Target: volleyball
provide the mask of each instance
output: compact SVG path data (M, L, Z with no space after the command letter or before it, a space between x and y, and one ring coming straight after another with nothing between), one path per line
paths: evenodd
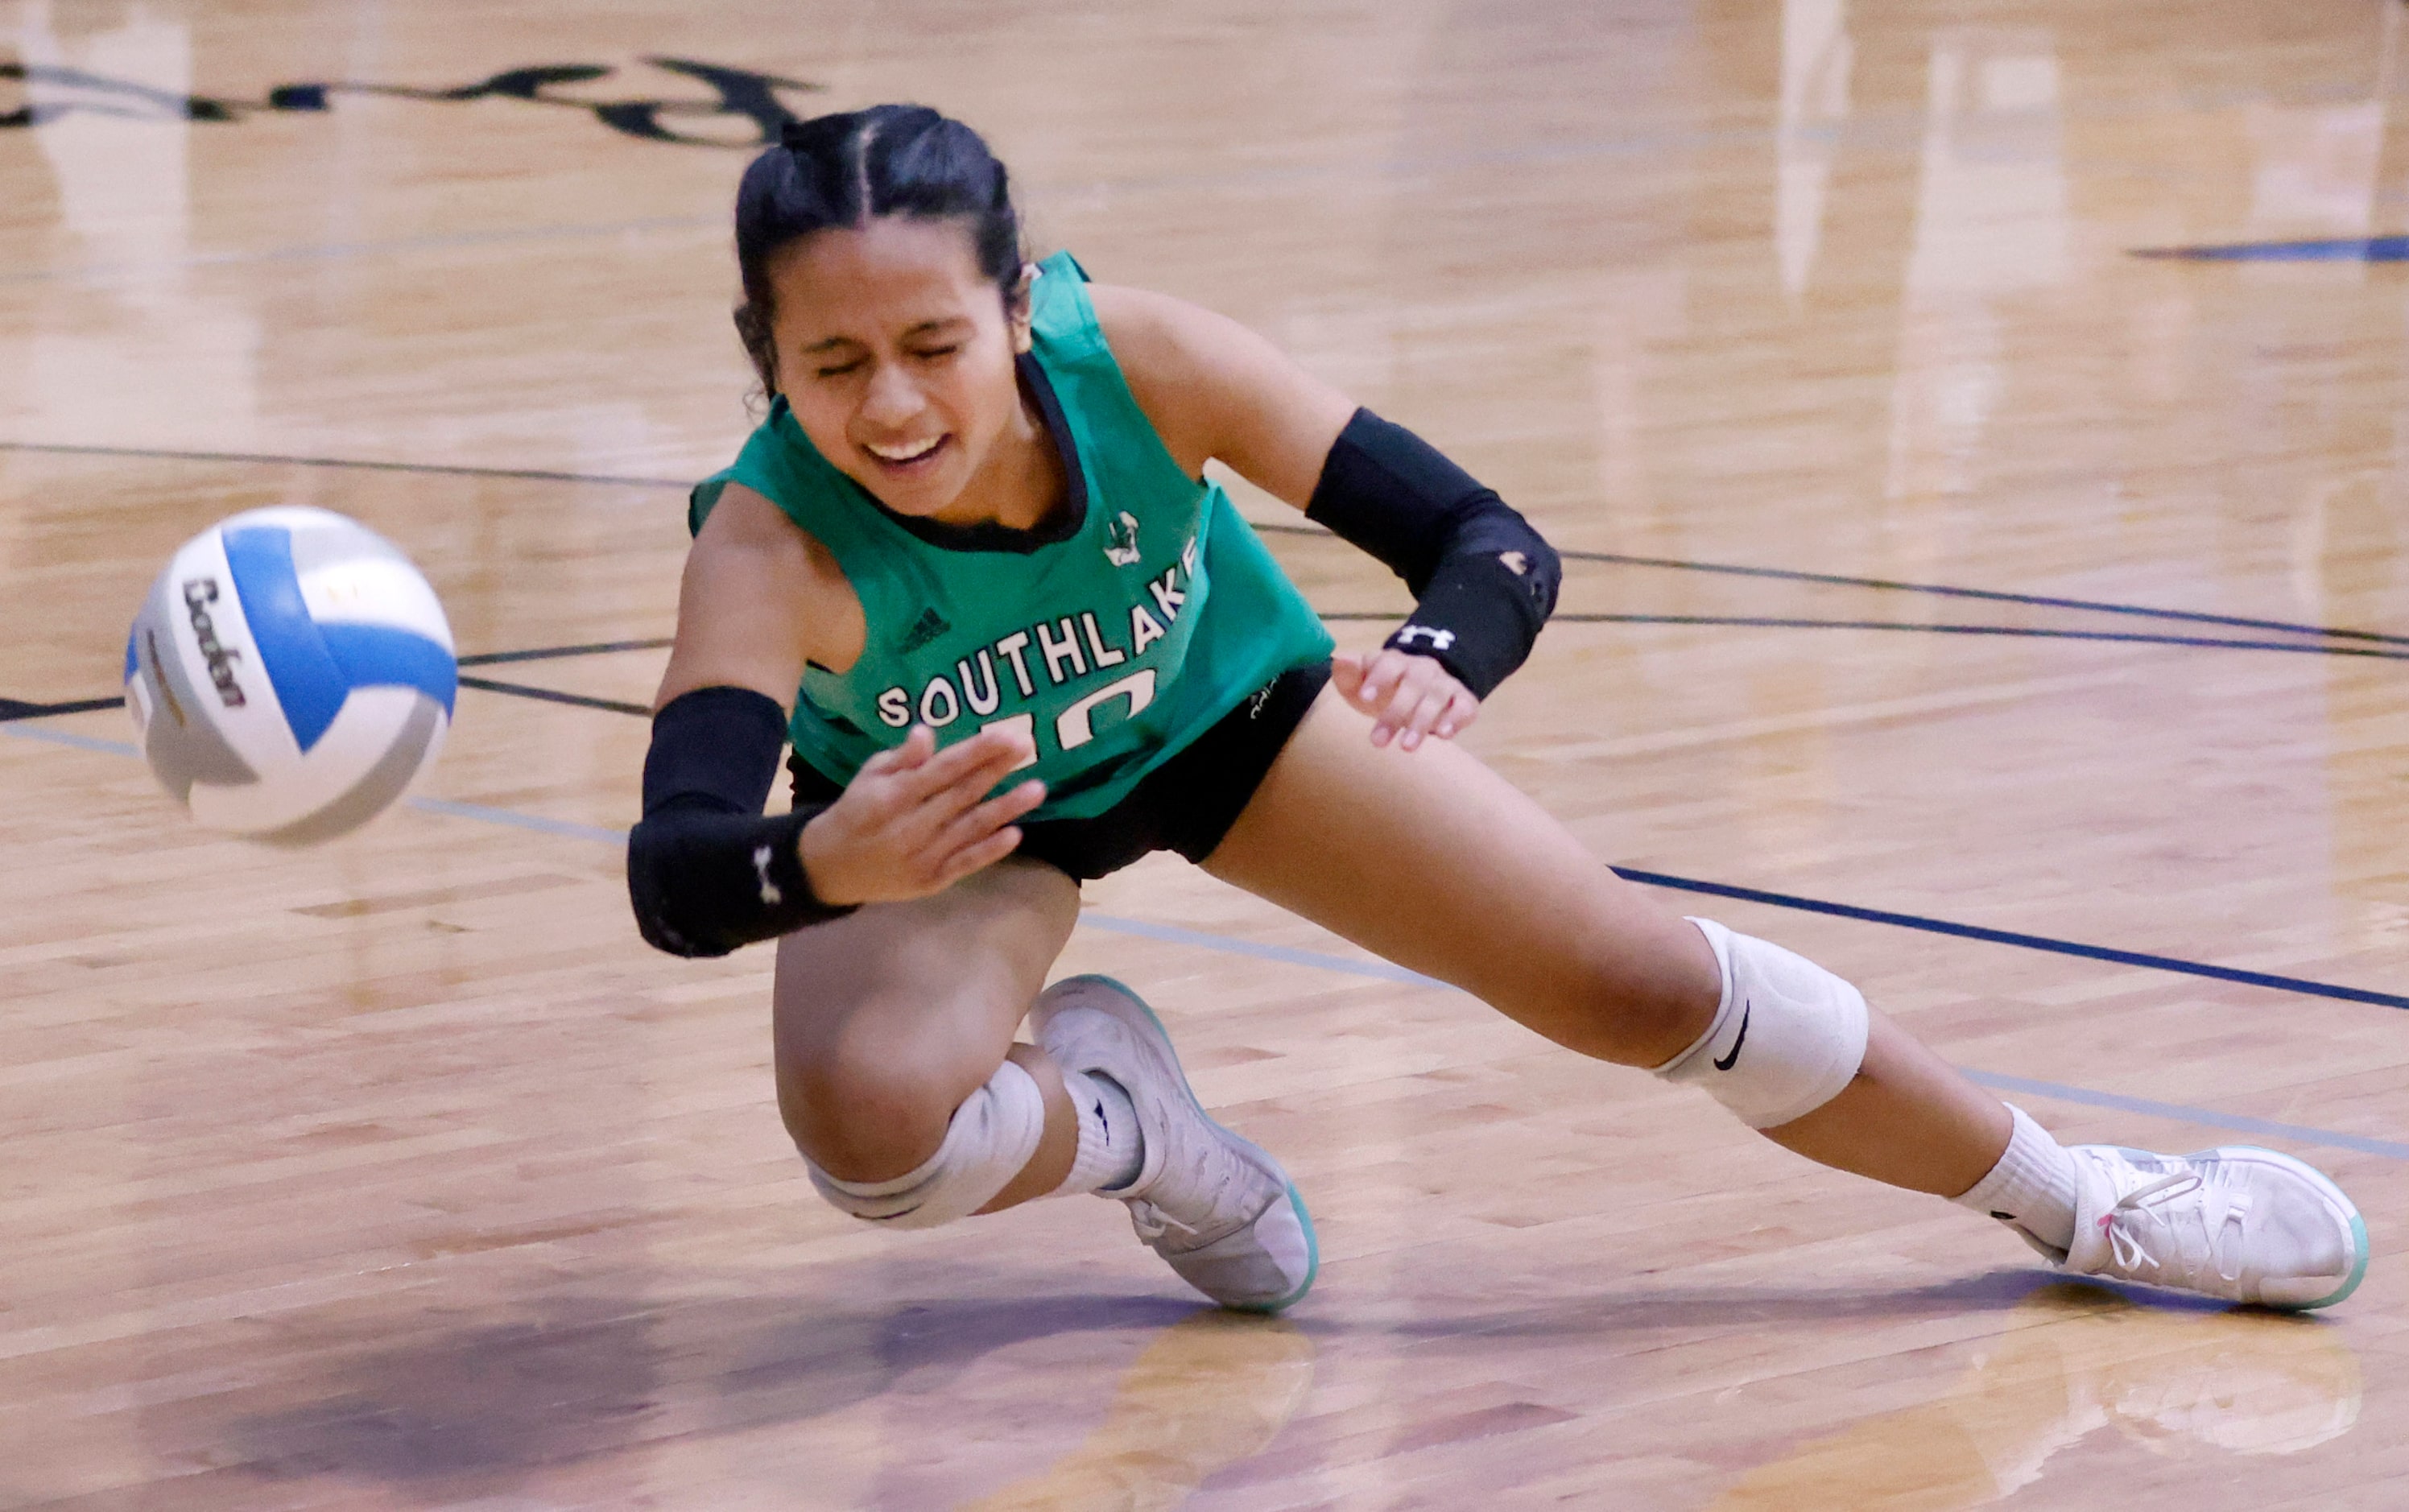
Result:
M458 682L452 636L439 598L412 563L390 542L338 513L308 507L280 507L235 514L184 543L159 575L133 623L124 659L125 699L151 770L163 786L204 827L278 845L307 846L353 831L390 806L434 760L449 725Z

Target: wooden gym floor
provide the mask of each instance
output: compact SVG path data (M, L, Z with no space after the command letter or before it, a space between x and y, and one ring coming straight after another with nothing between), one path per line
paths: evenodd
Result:
M1608 1507L2379 1507L2409 1501L2409 275L2404 11L2385 0L1672 0L1266 5L477 3L0 0L0 1504L82 1508ZM814 1201L769 1103L765 950L694 964L648 952L628 923L619 866L683 545L679 485L727 459L747 428L724 220L760 115L927 99L988 130L1023 188L1036 246L1240 316L1492 481L1571 554L1561 619L1468 742L1667 900L1809 951L2065 1135L2181 1149L2246 1137L2320 1161L2364 1204L2376 1256L2364 1289L2328 1318L2288 1321L2053 1281L2012 1239L1951 1206L1812 1169L1640 1075L1582 1061L1162 857L1094 886L1063 969L1119 973L1164 1008L1209 1103L1290 1160L1318 1214L1328 1264L1309 1303L1277 1323L1204 1313L1102 1202L1053 1203L923 1235L868 1233ZM151 786L114 700L124 622L168 550L225 512L296 500L348 511L407 546L445 596L471 678L445 758L413 804L324 852L274 855L195 833ZM1291 521L1273 546L1354 645L1406 602L1380 568Z

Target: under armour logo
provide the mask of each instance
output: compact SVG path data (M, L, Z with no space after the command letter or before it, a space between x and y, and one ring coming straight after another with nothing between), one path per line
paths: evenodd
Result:
M775 906L783 902L783 890L770 878L769 870L773 852L770 845L762 844L755 848L751 857L758 877L759 896L764 905Z
M1424 641L1434 650L1444 651L1451 647L1456 638L1451 630L1408 624L1401 628L1393 638L1399 649L1410 648L1418 639Z

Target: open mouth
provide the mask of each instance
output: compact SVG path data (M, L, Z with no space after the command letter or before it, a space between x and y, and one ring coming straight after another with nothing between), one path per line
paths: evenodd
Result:
M890 445L864 442L861 447L884 470L893 473L908 473L923 469L939 454L951 439L948 433L942 434L918 441Z

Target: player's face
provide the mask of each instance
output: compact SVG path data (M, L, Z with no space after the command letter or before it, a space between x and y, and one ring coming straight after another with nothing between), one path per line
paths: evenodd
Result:
M897 512L965 524L994 513L991 500L965 500L965 491L1017 416L1020 403L1014 354L1028 344L1025 319L1009 319L997 288L976 266L969 230L959 222L887 216L860 227L821 231L783 252L771 267L775 295L773 331L780 387L799 425L825 458Z

